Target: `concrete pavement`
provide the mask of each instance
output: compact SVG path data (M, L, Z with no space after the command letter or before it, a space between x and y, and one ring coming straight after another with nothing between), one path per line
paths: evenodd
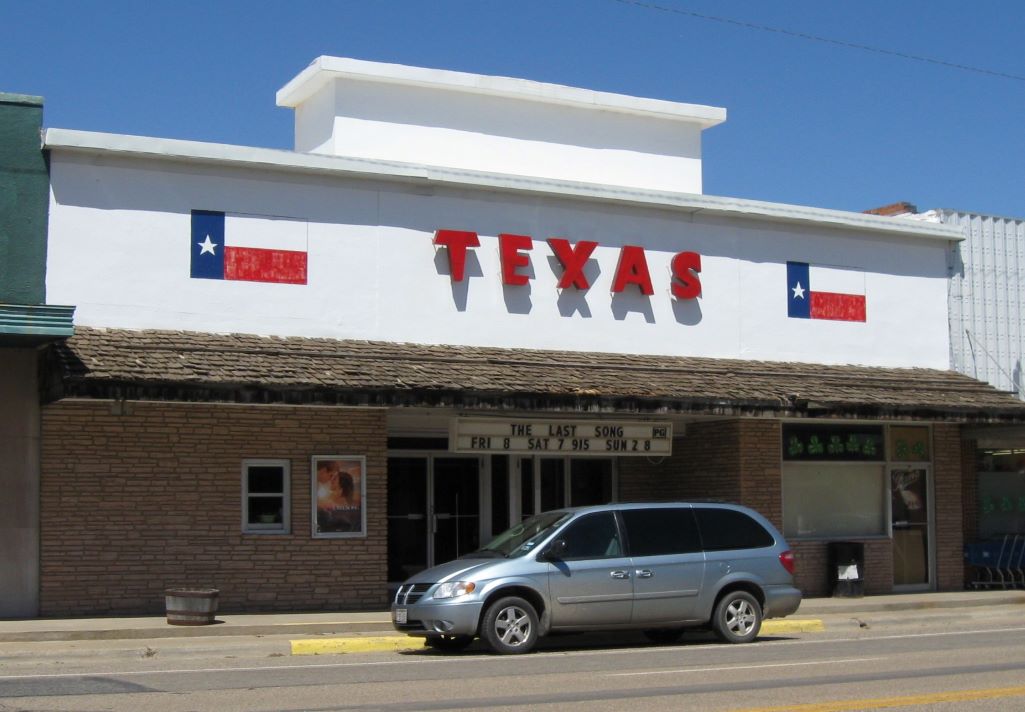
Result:
M395 634L387 611L371 612L330 612L314 613L218 614L214 624L202 626L180 626L168 624L163 616L135 617L5 619L0 621L0 642L148 639L220 636L261 636L274 635L354 637L359 638L381 637ZM952 615L958 615L957 610L1000 605L1025 604L1025 590L985 590L975 591L868 596L861 598L812 598L804 600L797 614L787 619L766 621L765 633L806 631L824 616L855 616L870 613L950 609ZM780 625L785 626L780 630L773 630Z

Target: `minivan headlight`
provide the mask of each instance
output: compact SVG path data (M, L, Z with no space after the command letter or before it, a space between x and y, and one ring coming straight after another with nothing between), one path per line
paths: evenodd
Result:
M439 586L433 595L434 599L441 599L462 596L473 592L476 585L472 582L456 581L443 583Z

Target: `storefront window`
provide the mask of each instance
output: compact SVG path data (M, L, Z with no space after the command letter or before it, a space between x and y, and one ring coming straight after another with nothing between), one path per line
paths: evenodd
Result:
M884 428L878 425L847 425L816 423L801 423L783 425L783 489L784 535L790 538L855 538L887 535L887 501L888 491L885 474Z
M242 467L242 530L247 533L287 533L289 529L290 500L289 495L289 464L287 460L245 460Z
M978 500L979 510L978 531L979 537L984 539L1011 534L1025 533L1025 450L983 450L978 452L977 468L978 476Z
M786 463L783 474L784 534L787 538L855 538L887 535L886 498L888 494L883 465L866 463Z

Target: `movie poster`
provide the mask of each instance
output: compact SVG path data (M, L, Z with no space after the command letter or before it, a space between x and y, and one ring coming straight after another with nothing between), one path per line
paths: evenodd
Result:
M313 485L313 537L362 537L366 535L364 500L365 496L365 458L354 456L313 456L312 461Z
M901 525L924 524L928 523L927 498L927 480L925 468L893 468L890 473L891 485L891 505L892 523L896 526Z

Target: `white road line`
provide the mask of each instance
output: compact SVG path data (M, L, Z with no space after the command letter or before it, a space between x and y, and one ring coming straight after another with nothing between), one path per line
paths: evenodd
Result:
M709 667L701 668L684 668L650 671L612 673L609 677L630 676L642 676L670 674L709 672L719 672L739 670L747 670L773 668L787 668L799 666L830 665L883 660L887 657L869 657L867 658L856 658L837 660L765 664Z

